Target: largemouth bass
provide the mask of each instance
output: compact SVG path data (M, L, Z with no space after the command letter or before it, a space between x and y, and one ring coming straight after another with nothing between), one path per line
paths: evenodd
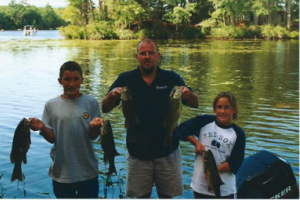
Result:
M221 197L220 190L220 186L224 184L219 175L219 174L215 160L212 152L210 151L212 150L209 150L205 152L204 157L204 172L207 176L208 185L209 187L209 191L214 191L215 195L217 198Z
M129 142L137 142L137 126L140 123L137 115L135 106L135 102L132 96L132 94L128 87L123 87L121 93L122 107L122 111L125 118L125 128L129 128L129 132L128 139L129 137Z
M25 118L23 118L19 123L15 131L13 139L12 148L10 156L10 160L12 164L15 164L11 178L11 182L17 179L22 182L23 180L22 168L21 167L22 161L25 165L27 162L27 157L26 155L29 149L31 143L30 132L30 122Z
M179 119L180 117L182 107L181 98L181 90L179 86L174 86L170 94L168 101L164 123L164 125L167 129L166 137L164 142L164 146L172 147L172 144L173 133L176 128L177 128Z
M115 166L115 162L114 160L115 156L118 156L119 154L116 149L111 125L109 120L105 120L103 123L101 130L101 132L100 143L104 152L104 160L105 164L108 160L109 164L109 170L108 174L110 175L113 173L117 174Z

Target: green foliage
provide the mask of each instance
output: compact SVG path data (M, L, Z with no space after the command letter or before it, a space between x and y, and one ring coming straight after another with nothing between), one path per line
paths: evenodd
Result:
M119 39L124 40L137 39L137 35L135 34L131 31L127 29L118 29L115 31Z
M38 8L34 6L27 4L26 1L22 1L19 4L14 1L10 1L12 2L7 6L0 6L0 29L10 30L17 29L23 29L24 25L34 25L39 29L43 29L58 28L59 26L66 25L66 21L65 23L60 16L55 13L55 12L48 3L45 8Z
M84 39L85 31L84 33L84 28L82 27L71 25L70 25L66 27L61 27L60 26L59 31L65 38L66 39Z
M68 7L54 10L48 3L44 8L38 8L29 4L25 0L18 3L12 0L9 6L0 6L0 29L19 29L28 24L34 25L39 29L54 29L61 26L67 26L66 28L61 27L60 31L67 39L132 39L148 37L162 39L177 38L175 39L198 38L207 34L213 37L226 39L233 38L255 38L259 37L274 38L298 38L297 32L290 33L285 29L281 27L274 28L270 27L265 27L261 28L257 25L262 23L275 24L282 23L277 21L278 13L287 13L286 0L255 0L247 1L225 0L201 0L193 1L161 0L163 1L151 0L146 1L138 0L104 0L98 1L98 7L95 6L95 0L68 0ZM298 31L296 22L299 21L299 0L291 2L291 9L292 19L291 30ZM195 29L195 27L200 25L201 29ZM243 21L243 25L239 27ZM255 26L247 26L250 24Z
M289 33L286 28L284 28L280 26L278 26L274 27L270 25L267 25L262 27L262 32L261 32L263 37L266 37L267 39L271 39L280 38L278 39L287 38L289 35Z
M113 26L108 22L102 21L93 25L88 25L91 27L93 27L98 31L96 32L100 34L103 35L103 39L118 39L118 37L114 30ZM89 34L89 37L91 40L90 36Z
M296 31L289 32L286 28L279 26L273 27L275 26L268 25L260 27L261 26L257 26L251 25L253 26L246 27L242 27L238 28L234 26L225 26L218 28L213 28L211 31L211 37L224 39L243 38L258 38L275 39L296 38L294 39L299 38L299 33L300 32Z
M297 31L293 31L289 33L289 38L295 39L299 39L299 32Z
M64 27L60 27L59 30L61 34L62 35L67 39L89 39L93 40L108 39L118 39L118 37L113 28L108 22L100 21L102 22L87 25L84 29L84 26L77 26L71 25Z
M238 37L239 33L238 35L238 29L237 31L236 27L230 26L223 26L225 27L217 28L212 28L211 33L211 37L217 38L228 39L234 38Z
M186 28L188 29L184 29L183 34L184 39L190 39L197 38L195 39L203 38L204 36L204 35L201 31L200 29L194 28Z
M256 25L252 25L248 27L248 29L251 34L250 38L251 37L256 38L261 37L261 27Z

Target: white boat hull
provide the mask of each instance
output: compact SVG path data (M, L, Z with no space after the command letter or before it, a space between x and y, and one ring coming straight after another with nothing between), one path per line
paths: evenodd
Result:
M23 30L23 35L26 36L32 36L36 35L36 32L38 31L34 30Z

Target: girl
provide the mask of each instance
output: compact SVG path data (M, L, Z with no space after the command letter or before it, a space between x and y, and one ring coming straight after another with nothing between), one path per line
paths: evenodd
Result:
M203 166L204 162L203 158L204 152L210 149L212 152L216 162L219 174L224 184L220 186L221 198L235 198L236 188L235 175L242 163L244 158L245 146L245 132L232 121L238 119L238 105L235 97L229 92L222 92L216 96L213 103L213 107L215 115L204 115L195 117L180 124L174 136L189 141L195 146L196 160L195 158L194 172L191 185L194 192L194 198L215 198L214 192L208 190L208 184ZM199 138L197 139L192 135L195 135Z

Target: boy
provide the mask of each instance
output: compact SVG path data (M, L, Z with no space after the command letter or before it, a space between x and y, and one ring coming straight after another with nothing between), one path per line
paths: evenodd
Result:
M63 94L46 102L43 114L42 121L36 118L30 118L31 122L31 129L35 131L39 130L41 135L49 142L53 144L50 155L53 161L49 169L49 175L53 180L53 187L54 193L57 198L98 198L99 187L98 186L98 161L93 149L93 140L99 136L102 122L98 101L94 98L80 92L80 87L83 82L82 71L80 65L73 61L68 61L61 66L58 82L63 86Z

